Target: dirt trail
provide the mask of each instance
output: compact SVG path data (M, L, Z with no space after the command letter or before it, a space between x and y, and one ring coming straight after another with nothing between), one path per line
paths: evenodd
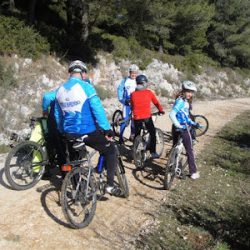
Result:
M108 196L106 201L99 201L97 205L97 210L94 219L88 228L80 230L69 229L60 208L58 192L55 187L51 186L48 181L42 181L34 188L30 190L17 192L9 189L3 171L3 167L6 155L0 155L0 162L0 249L113 249L121 249L128 248L125 243L132 239L138 234L141 227L144 227L153 221L154 213L162 202L168 197L168 191L162 190L161 175L153 176L149 176L155 178L147 179L143 178L140 172L133 171L135 167L125 156L124 158L130 189L130 196L127 200ZM210 127L208 133L202 137L196 147L198 152L207 145L215 134L223 126L237 115L250 108L250 98L241 99L197 102L194 105L194 113L206 115L210 123ZM170 131L170 121L166 115L157 119L156 126L166 131ZM153 162L153 166L160 174L163 166L167 159L163 158ZM169 145L166 144L165 152L169 149ZM199 167L202 179L202 166ZM38 186L43 192L37 191Z

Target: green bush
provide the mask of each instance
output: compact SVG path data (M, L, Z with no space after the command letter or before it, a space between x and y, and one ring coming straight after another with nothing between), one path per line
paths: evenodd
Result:
M107 99L112 97L112 93L109 89L105 89L103 86L99 85L95 85L95 88L97 93L101 100Z
M42 54L49 52L49 45L45 38L39 35L34 29L30 27L25 25L25 23L13 17L8 17L0 16L0 38L1 36L0 44L0 54L11 54L15 53L23 57L28 57L36 59Z
M0 153L5 153L9 152L10 148L10 147L4 144L1 144L0 147Z
M16 84L17 83L15 78L14 77L14 71L11 66L5 67L3 62L0 59L0 87L2 87L4 89L11 88L9 87L14 87Z
M111 43L111 45L109 49L111 50L115 60L119 61L123 59L127 59L133 62L137 63L142 70L146 68L146 67L151 61L153 57L153 52L141 46L138 42L134 37L124 38L126 37L111 35L106 33L102 35L103 39Z

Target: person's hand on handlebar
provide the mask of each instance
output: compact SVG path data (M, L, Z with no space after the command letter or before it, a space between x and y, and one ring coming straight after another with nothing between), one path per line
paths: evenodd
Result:
M158 114L160 116L165 114L166 113L162 110L163 111L159 111Z
M125 104L126 106L130 106L130 100L125 100Z
M111 140L113 139L114 134L112 130L111 129L109 130L105 130L104 133L106 139L110 141Z
M195 129L204 128L204 126L203 126L198 123L197 122L194 126Z

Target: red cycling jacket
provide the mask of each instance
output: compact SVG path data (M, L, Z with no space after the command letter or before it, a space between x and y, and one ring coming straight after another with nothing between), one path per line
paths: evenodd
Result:
M131 106L134 120L138 120L150 118L151 116L151 101L158 109L160 113L161 111L162 113L163 109L161 105L157 99L155 95L151 90L147 89L143 90L137 90L131 93Z

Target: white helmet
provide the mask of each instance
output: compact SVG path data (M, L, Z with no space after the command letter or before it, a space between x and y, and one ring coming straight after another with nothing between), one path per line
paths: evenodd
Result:
M76 61L72 61L69 66L68 71L69 73L76 72L76 73L87 72L87 67L83 62L79 60L74 60Z
M190 90L196 92L197 92L197 89L194 82L187 80L186 80L182 82L182 89L185 90Z
M133 64L131 66L130 64L129 71L130 72L134 72L138 73L139 69L139 67L137 65Z

